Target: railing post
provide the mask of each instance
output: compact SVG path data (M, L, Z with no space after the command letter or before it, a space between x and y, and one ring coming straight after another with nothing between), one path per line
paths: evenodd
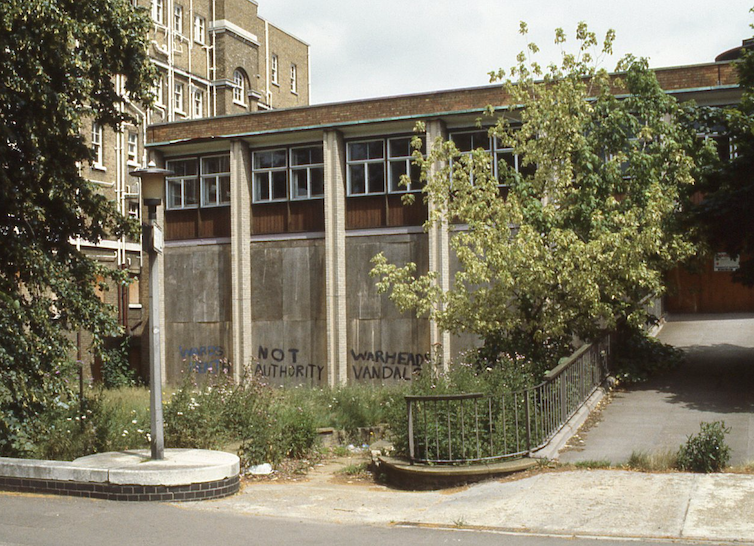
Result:
M560 424L565 423L568 414L567 399L567 390L566 371L559 376L560 386Z
M530 456L531 454L531 431L530 408L530 391L531 390L527 389L524 391L525 405L526 434L527 447L527 451Z
M413 419L412 402L410 399L406 399L407 407L408 433L409 451L410 463L413 464L414 463L415 455L414 436L413 429Z

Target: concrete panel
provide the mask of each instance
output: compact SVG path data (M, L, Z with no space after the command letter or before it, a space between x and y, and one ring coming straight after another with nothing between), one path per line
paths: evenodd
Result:
M251 348L254 359L253 372L270 383L278 385L297 385L301 384L316 385L324 384L327 378L325 354L325 323L317 324L313 321L258 321L253 324L252 333L257 343Z
M231 351L231 326L230 322L208 323L180 323L168 322L166 326L166 369L168 382L172 384L180 383L183 371L190 368L201 374L216 373L229 363L233 363Z
M166 320L170 322L192 322L192 316L193 302L190 292L187 293L187 288L193 284L188 282L192 271L191 265L192 261L191 254L182 248L174 249L169 247L165 252L165 292L164 296Z
M310 264L310 250L305 246L282 249L282 280L284 288L283 295L283 315L286 320L307 320L311 315L311 284L310 279L313 274Z
M326 300L325 263L325 250L324 245L320 240L308 245L310 270L309 279L311 303L311 318L319 320L326 320L327 313Z
M348 356L349 376L350 381L380 383L410 379L413 371L426 363L429 346L429 324L427 319L417 319L412 312L401 313L386 295L379 295L375 286L376 280L368 275L372 267L370 259L381 250L390 262L400 265L410 262L416 263L419 274L426 273L428 264L426 234L406 234L400 235L365 237L354 237L347 240L349 259L347 263L348 285L348 334L349 352Z
M324 246L322 240L298 240L257 243L252 244L252 340L251 352L254 359L253 371L273 384L324 384L327 379L325 276L324 271Z
M192 274L190 282L191 291L195 299L193 322L210 322L229 321L231 316L231 307L230 303L231 291L230 249L227 244L221 246L201 247L192 253Z
M270 244L263 244L259 245L252 245L251 258L252 300L252 320L283 320L283 293L285 286L281 281L283 265L282 255L283 249Z
M230 272L230 245L211 245L198 247L180 247L167 249L165 256L165 307L167 322L217 322L230 320L230 299L231 295Z

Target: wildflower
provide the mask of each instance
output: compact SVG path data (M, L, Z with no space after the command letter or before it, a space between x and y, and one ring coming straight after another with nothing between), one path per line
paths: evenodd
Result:
M137 424L137 419L134 419L130 422L132 422L132 424Z

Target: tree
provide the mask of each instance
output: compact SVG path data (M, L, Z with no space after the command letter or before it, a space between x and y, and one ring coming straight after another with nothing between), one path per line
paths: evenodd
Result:
M748 286L754 286L754 180L754 51L745 48L736 66L743 97L738 105L725 108L701 108L698 126L702 131L722 137L720 145L726 149L732 143L735 152L731 158L729 149L715 150L712 160L702 172L702 182L700 189L707 194L692 216L692 221L701 227L700 231L712 248L724 251L731 255L740 257L740 269L734 273L733 280Z
M623 318L636 325L647 319L640 300L663 291L663 270L695 251L686 234L678 229L676 213L683 188L692 184L694 131L682 122L687 113L662 90L645 60L629 57L619 63L617 76L597 67L602 55L611 53L613 32L609 32L597 54L597 38L582 22L577 29L578 53L563 53L561 63L544 69L532 59L539 49L531 43L503 85L510 105L523 105L506 113L489 132L520 156L522 168L516 171L502 160L496 180L488 152L480 150L462 156L452 142L436 142L426 158L414 154L423 171L425 198L433 204L427 228L453 218L451 247L461 266L448 293L442 293L433 274L416 276L416 264L390 265L382 254L375 257L373 275L380 277L378 285L401 308L434 318L443 330L476 333L484 343L479 352L487 365L523 356L539 374L570 352L573 335L586 341ZM430 175L429 165L445 165L435 176ZM558 29L555 43L565 44L565 33ZM493 79L503 78L503 71L492 74Z
M97 340L119 332L112 310L96 296L95 289L118 274L102 267L75 248L73 241L79 237L95 244L105 237L134 233L134 227L82 176L80 166L92 160L92 153L82 135L83 124L92 120L118 129L121 122L130 120L123 107L128 100L149 103L153 71L146 52L150 23L145 10L134 8L128 0L3 0L0 7L0 221L0 455L30 454L36 436L44 433L44 412L67 406L69 398L67 380L72 367L70 332L82 328L92 331ZM116 88L114 75L126 75L125 89Z

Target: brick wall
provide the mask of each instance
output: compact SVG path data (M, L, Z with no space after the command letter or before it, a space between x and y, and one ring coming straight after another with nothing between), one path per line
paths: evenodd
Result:
M198 120L194 122L168 125L155 125L148 129L148 141L154 143L185 139L203 138L250 132L259 132L315 126L331 126L349 122L386 119L398 117L427 117L448 112L459 112L467 110L482 110L487 105L507 105L509 98L499 85L485 87L392 97L262 112L213 120ZM668 91L673 91L725 85L734 85L737 81L733 65L726 63L664 69L656 71L659 82Z

